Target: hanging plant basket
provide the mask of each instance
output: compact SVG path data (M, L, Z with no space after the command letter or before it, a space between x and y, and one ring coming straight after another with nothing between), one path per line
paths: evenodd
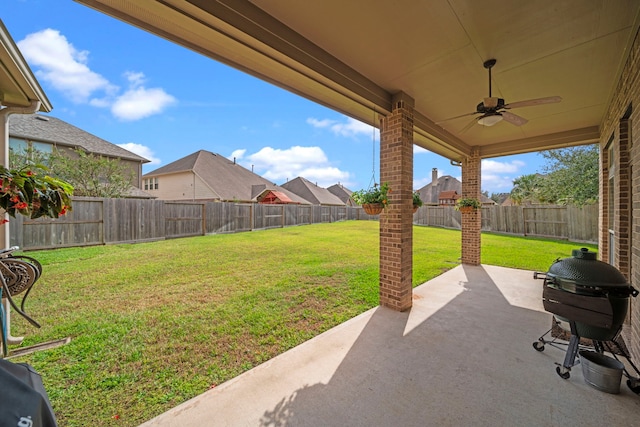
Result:
M384 205L381 203L371 203L367 204L362 204L362 206L365 212L370 215L377 215L381 213L383 209Z
M472 211L481 209L482 205L479 199L471 198L461 198L456 201L454 208L459 211L464 213L468 212L472 212Z
M467 213L472 212L476 210L477 209L471 206L463 206L458 209L461 213Z
M413 208L413 213L415 214L418 210L420 206L418 206L414 205Z

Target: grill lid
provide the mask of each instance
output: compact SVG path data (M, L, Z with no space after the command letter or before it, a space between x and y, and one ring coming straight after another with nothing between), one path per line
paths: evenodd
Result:
M565 282L589 287L608 288L631 288L623 274L613 266L604 262L597 260L595 252L591 252L586 248L572 250L572 258L557 259L549 269L547 276L554 278L558 284Z

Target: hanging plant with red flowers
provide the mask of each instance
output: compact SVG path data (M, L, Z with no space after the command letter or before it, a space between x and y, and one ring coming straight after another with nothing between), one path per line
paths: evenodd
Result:
M47 174L48 168L43 165L28 165L18 169L8 169L0 164L0 207L12 217L20 214L33 219L43 216L53 218L57 218L71 210L71 202L70 197L73 193L73 187L68 183Z

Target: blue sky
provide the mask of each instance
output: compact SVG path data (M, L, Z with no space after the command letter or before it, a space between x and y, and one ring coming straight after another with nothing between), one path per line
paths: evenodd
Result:
M291 93L69 0L3 0L0 16L54 107L49 114L151 160L142 170L146 173L202 149L214 152L230 158L277 184L301 176L326 187L340 182L352 190L370 187L374 176L379 181L379 144L377 130ZM485 160L482 166L482 189L491 192L510 192L513 179L526 174L540 172L545 161L536 153ZM414 158L414 188L418 189L431 181L431 168L438 168L440 175L452 175L460 180L460 168L451 165L447 159L416 147Z

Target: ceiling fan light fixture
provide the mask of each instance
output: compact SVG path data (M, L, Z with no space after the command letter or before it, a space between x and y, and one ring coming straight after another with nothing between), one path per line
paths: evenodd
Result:
M478 120L478 124L485 126L492 126L503 120L502 114L498 113L494 113L496 114L487 115L482 117Z

